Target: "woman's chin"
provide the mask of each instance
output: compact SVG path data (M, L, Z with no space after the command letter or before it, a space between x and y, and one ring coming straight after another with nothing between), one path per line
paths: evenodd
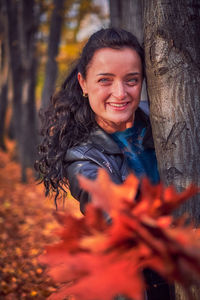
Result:
M132 118L126 119L112 118L105 120L106 119L97 120L97 122L101 128L103 128L106 132L111 133L113 133L117 131L123 131L127 129L128 128L132 127L134 119L133 120L133 116Z

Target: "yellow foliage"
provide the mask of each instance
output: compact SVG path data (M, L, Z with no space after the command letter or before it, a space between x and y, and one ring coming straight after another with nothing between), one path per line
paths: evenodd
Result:
M78 57L80 52L82 48L82 43L70 43L72 44L62 45L60 48L60 52L56 59L57 62L60 63L64 63L69 61L74 60Z

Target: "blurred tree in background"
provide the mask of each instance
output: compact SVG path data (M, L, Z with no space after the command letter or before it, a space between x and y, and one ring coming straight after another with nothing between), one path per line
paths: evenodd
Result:
M8 103L8 91L9 65L8 44L8 34L7 29L8 31L7 21L5 15L5 7L1 6L0 15L0 74L1 82L0 80L1 85L0 89L1 93L0 102L0 149L1 147L4 151L6 150L6 146L4 138L5 121L5 117Z
M111 25L114 27L119 27L127 30L133 33L138 39L140 43L143 43L143 24L142 13L143 15L142 6L142 1L140 0L124 0L126 1L118 0L111 0L109 1L110 9L110 15Z
M109 1L110 13L110 20L111 26L115 27L119 27L129 31L133 33L138 39L141 44L143 44L143 4L141 0L111 0ZM147 100L146 81L144 79L141 97L141 100Z
M14 136L16 140L18 157L22 168L22 180L26 181L26 168L32 165L33 162L36 157L35 146L37 142L36 127L36 120L35 99L34 95L35 87L35 81L37 60L36 51L36 33L38 29L39 13L35 6L36 2L34 0L28 1L15 1L9 0L7 1L2 1L1 3L5 19L4 26L4 32L7 33L3 45L9 49L8 53L9 57L5 63L9 63L12 87L12 112ZM7 81L5 77L4 82L8 82L8 76L9 72L6 73ZM6 94L4 94L4 99L6 99Z
M53 3L53 8L52 12L49 32L48 49L48 56L46 66L45 75L45 79L42 96L42 101L41 105L44 109L48 106L49 100L54 90L55 83L57 76L57 65L56 58L58 54L59 46L61 35L61 31L64 19L64 12L65 14L64 7L64 0L54 0Z

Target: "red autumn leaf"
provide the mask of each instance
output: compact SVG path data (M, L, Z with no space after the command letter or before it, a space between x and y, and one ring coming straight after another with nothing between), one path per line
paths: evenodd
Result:
M114 254L102 255L100 260L98 255L93 255L92 257L88 255L83 255L77 258L76 262L74 261L77 265L82 264L88 272L82 276L81 281L78 277L71 286L64 285L62 289L62 297L65 290L65 296L72 294L79 299L86 300L103 299L107 300L112 299L118 294L124 294L137 300L143 299L142 298L144 288L142 279L140 274L134 266L134 262L127 258L129 257L124 257L124 259L117 259ZM62 299L59 292L52 296L50 299ZM65 278L63 272L59 278L57 276L57 279ZM68 260L70 264L73 260Z
M58 300L73 294L77 299L84 300L104 299L109 300L120 293L130 298L139 300L143 299L145 286L142 270L146 268L154 269L169 281L177 281L184 286L196 281L200 280L200 232L193 230L191 226L186 226L184 218L176 220L168 214L181 203L196 193L198 189L192 186L182 193L178 193L171 187L166 188L161 184L153 187L146 178L142 182L139 202L134 200L138 189L138 180L132 175L121 185L117 185L112 182L105 171L101 170L95 182L82 177L79 178L82 187L92 194L92 202L86 208L86 215L80 219L63 215L58 218L63 226L59 234L61 240L56 244L47 247L47 253L41 257L41 261L49 266L49 273L55 281L62 286L49 298ZM112 217L112 223L106 223L104 216L104 211Z
M182 203L197 193L199 189L195 185L190 185L186 190L181 193L177 193L173 186L165 187L161 182L156 186L151 185L150 181L146 178L144 178L141 185L141 193L140 197L143 201L138 201L136 206L134 209L136 215L140 214L148 213L148 215L154 218L169 214Z
M92 201L93 205L98 207L105 211L112 217L118 212L118 210L122 209L128 205L132 205L138 190L139 181L133 174L129 175L125 182L121 185L117 185L112 182L107 172L103 169L99 169L98 180L92 181L86 178L81 175L78 176L79 182L81 187L90 193L92 197Z

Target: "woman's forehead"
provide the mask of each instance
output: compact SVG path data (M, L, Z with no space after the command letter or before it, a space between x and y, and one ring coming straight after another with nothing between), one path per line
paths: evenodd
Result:
M118 68L122 68L133 69L131 68L141 69L142 64L141 59L139 55L133 48L125 47L120 49L106 48L97 49L88 67L88 71L94 71L99 70L99 72L105 72L114 69L112 70L117 70Z

